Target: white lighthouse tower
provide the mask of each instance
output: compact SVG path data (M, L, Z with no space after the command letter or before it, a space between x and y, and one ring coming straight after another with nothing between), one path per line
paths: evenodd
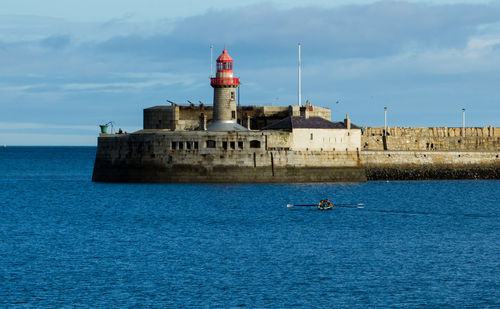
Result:
M233 76L233 60L224 48L222 54L217 58L216 63L217 66L216 77L211 77L211 85L214 89L213 110L213 123L207 127L207 130L218 130L222 131L235 130L249 130L237 123L236 94L236 88L239 87L239 78Z

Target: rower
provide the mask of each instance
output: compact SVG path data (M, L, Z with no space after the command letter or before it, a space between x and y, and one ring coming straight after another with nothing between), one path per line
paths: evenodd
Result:
M321 200L317 207L319 208L317 209L323 210L332 208L334 205L327 199L323 199L325 200Z

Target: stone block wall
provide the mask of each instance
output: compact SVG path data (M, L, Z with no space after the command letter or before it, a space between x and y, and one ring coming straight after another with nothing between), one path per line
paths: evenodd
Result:
M464 165L471 164L500 164L500 152L481 152L459 151L436 151L432 152L424 151L365 151L361 153L361 163L365 166L386 166L390 165L394 166L401 165L413 165L422 166L430 164Z
M143 114L143 129L167 129L174 130L178 124L178 116L176 114L176 109L168 106L162 107L156 107L144 109Z
M110 135L99 137L93 176L93 181L146 182L313 182L336 181L366 181L364 172L359 163L359 152L291 151L286 147L291 141L288 133L279 134L273 133L272 135L249 131L232 133L203 131L187 132L178 133L170 132L121 135ZM215 148L209 147L208 141L214 141ZM179 144L183 145L181 150Z
M500 179L500 151L329 151L291 150L286 146L291 144L291 133L244 131L228 132L195 131L169 132L150 131L137 134L105 135L98 138L98 147L94 169L93 180L99 181L170 182L297 182L354 181L392 179Z
M199 118L203 113L207 118L207 123L211 123L213 116L213 106L195 105L182 106L180 105L174 105L170 106L157 106L145 109L143 112L143 129L167 129L172 131L193 130L197 130L199 127Z
M99 136L97 158L108 160L112 162L120 161L153 162L170 165L184 165L221 166L259 167L271 165L271 153L276 167L320 167L359 166L359 152L353 151L343 151L339 152L327 151L290 151L287 146L290 142L290 136L286 133L280 135L276 134L268 135L249 132L228 135L217 132L204 131L205 134L176 134L162 133ZM215 141L215 147L211 149L205 141ZM238 147L238 142L242 143L242 148ZM181 141L183 145L181 150L179 146ZM231 147L231 142L234 142L234 147ZM176 143L174 148L172 142ZM187 143L191 143L189 148Z
M422 151L497 151L500 147L500 128L488 127L481 127L477 128L467 127L463 133L461 128L433 127L413 127L400 128L396 127L388 127L387 133L384 137L384 127L366 127L362 128L361 145L363 151L372 150Z
M166 129L174 131L195 130L199 129L199 119L202 113L207 117L207 126L213 121L213 106L197 105L187 105L157 106L144 109L143 114L143 129ZM252 130L259 130L269 125L271 125L291 115L297 116L300 115L299 106L239 106L237 109L237 122L247 128L247 120L250 119L251 127ZM316 106L312 106L309 115L321 117L330 121L330 109Z
M361 161L366 173L367 180L406 180L449 179L500 179L500 160L499 156L500 152L482 151L363 151L361 154Z

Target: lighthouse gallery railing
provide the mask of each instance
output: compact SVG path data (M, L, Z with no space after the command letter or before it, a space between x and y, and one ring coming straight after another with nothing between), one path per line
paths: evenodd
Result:
M239 78L235 77L215 77L211 78L211 85L239 85Z

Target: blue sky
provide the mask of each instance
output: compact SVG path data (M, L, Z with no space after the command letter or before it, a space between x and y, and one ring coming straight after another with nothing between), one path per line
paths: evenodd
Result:
M201 101L212 104L212 90L208 79L210 72L210 44L214 44L214 59L225 46L235 61L235 74L241 78L241 104L246 105L289 105L297 102L297 41L302 43L303 97L315 105L332 108L333 120L342 120L347 112L354 123L365 126L383 126L383 106L388 106L388 121L391 126L461 126L461 109L466 108L467 126L500 126L500 1L288 1L242 1L231 3L227 1L135 1L2 0L0 10L0 145L95 145L99 124L113 121L124 130L131 132L142 128L142 109L166 103L167 99L182 103Z

